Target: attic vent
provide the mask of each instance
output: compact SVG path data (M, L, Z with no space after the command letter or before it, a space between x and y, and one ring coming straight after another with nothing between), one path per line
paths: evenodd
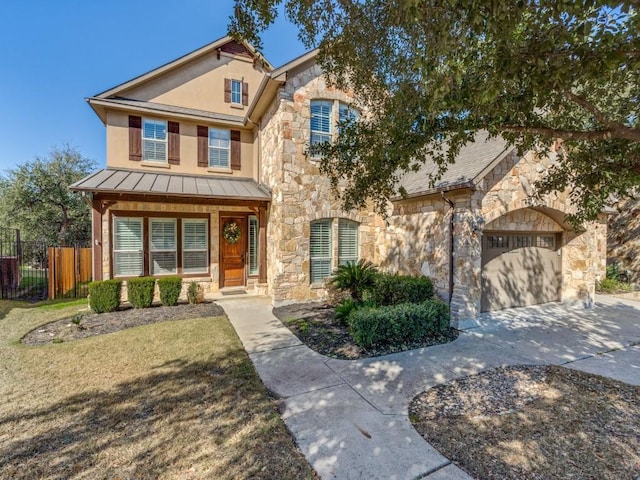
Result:
M235 55L240 55L250 57L254 57L251 53L244 45L239 43L235 41L231 41L222 46L220 49L223 52Z

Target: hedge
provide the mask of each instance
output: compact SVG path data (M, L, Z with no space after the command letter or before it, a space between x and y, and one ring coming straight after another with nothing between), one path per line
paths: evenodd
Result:
M122 281L115 279L110 280L98 281L89 283L89 302L91 310L97 313L102 313L115 311L120 304L121 295Z
M164 306L176 306L182 289L182 278L177 276L170 276L157 279L160 300Z
M358 308L352 311L349 317L349 331L355 343L364 348L382 345L398 345L445 332L449 325L449 308L445 303L437 299L431 299L419 304L405 303L391 306Z
M155 279L152 277L140 277L127 280L127 292L129 301L134 308L149 308L152 304L154 295Z
M423 276L416 276L382 273L376 276L374 287L370 290L370 299L378 306L396 305L403 303L412 303L417 304L433 298L434 294L434 288L433 283L430 278Z

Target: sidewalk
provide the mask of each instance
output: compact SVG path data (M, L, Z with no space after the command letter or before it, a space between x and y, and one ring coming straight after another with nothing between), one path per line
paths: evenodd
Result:
M314 352L304 345L272 315L270 299L266 297L235 297L219 300L229 317L264 384L277 396L283 399L283 418L309 462L323 479L398 479L459 480L471 478L428 444L413 428L407 417L409 403L415 395L437 384L499 366L519 364L558 364L616 378L640 385L640 327L640 303L605 300L602 307L586 311L555 305L509 310L482 317L479 327L462 333L455 342L376 358L351 361L330 359ZM603 355L595 354L620 349Z

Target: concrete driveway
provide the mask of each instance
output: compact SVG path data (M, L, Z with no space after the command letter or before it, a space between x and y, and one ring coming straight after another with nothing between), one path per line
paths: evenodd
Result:
M603 375L640 386L640 303L608 297L597 298L597 306L588 310L555 304L507 310L483 315L477 327L462 332L457 340L451 343L359 361L333 360L316 353L301 344L271 313L270 299L261 297L226 298L220 301L239 335L265 385L277 396L283 399L282 416L309 462L324 479L470 479L467 475L435 450L415 432L407 417L409 403L419 393L440 383L495 367L520 364L555 364Z

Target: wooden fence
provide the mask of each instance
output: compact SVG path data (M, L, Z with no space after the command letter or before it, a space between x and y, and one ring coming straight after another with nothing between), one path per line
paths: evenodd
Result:
M50 299L66 297L82 297L88 295L88 284L92 279L92 248L64 247L50 247L48 250L49 281L48 290Z

